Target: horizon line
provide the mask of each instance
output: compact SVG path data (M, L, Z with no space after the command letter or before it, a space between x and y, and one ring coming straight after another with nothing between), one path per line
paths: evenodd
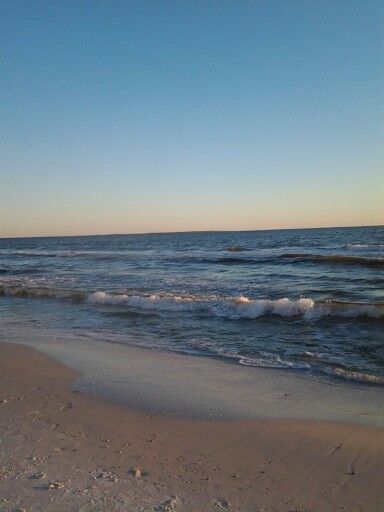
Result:
M226 233L249 232L272 231L282 231L324 229L337 229L360 228L365 228L384 227L384 224L374 224L370 225L359 225L337 226L324 226L304 227L282 228L270 228L248 229L233 229L227 230L223 229L191 230L179 231L181 230L171 231L160 231L158 232L154 231L142 232L120 233L104 233L76 234L54 235L35 235L27 236L23 235L9 236L0 236L0 240L24 239L39 238L59 238L82 237L92 237L99 236L110 237L114 236L155 235L180 234L195 233Z

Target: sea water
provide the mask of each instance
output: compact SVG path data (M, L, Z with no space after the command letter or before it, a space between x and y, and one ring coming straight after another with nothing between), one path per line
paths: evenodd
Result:
M201 232L125 235L0 239L0 336L3 341L35 336L48 339L68 335L72 338L149 347L154 349L221 358L241 365L284 369L314 375L323 375L379 385L384 383L384 227L363 227L235 232Z

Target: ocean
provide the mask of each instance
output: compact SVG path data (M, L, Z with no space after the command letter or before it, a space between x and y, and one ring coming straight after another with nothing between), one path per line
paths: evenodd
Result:
M233 232L210 232L0 239L0 340L25 340L83 339L148 347L153 349L220 358L234 363L253 367L276 368L334 378L379 385L384 383L384 226L374 227L309 229Z

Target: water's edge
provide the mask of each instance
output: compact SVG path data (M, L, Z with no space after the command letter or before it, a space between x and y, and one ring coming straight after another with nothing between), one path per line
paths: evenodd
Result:
M279 370L243 367L210 358L163 352L148 348L115 345L98 341L66 340L45 342L19 340L15 342L34 348L76 371L80 376L73 381L74 389L99 396L110 401L150 413L192 418L218 420L245 419L279 419L286 418L322 420L373 426L384 428L384 392L382 388L339 382L326 378L315 379L307 376Z

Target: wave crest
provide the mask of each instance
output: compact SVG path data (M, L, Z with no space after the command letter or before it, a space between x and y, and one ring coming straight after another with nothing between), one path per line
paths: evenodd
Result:
M287 259L294 260L294 262L315 262L336 264L340 264L357 265L378 268L384 268L384 258L376 257L369 257L346 255L324 255L304 253L288 253L281 256L282 259Z
M248 250L246 248L239 245L233 245L235 246L230 246L225 249L226 251L231 252L240 252Z
M0 286L0 295L11 296L22 298L32 298L34 297L39 298L69 299L79 301L84 300L87 294L79 289L79 291L75 290L60 289L44 287L35 287L13 286Z
M283 317L298 317L308 321L313 321L325 317L362 318L384 319L384 305L377 304L344 303L335 301L323 302L316 302L310 298L302 298L295 300L286 298L276 299L252 299L242 296L235 298L222 298L214 297L210 298L186 297L171 295L162 295L156 294L146 295L113 294L106 292L100 291L90 294L87 298L88 302L95 304L114 305L132 307L150 310L178 312L199 312L209 314L216 317L233 320L240 319L255 319L262 316L271 315Z
M291 299L287 298L271 299L254 299L243 296L229 298L214 296L184 296L172 294L139 294L119 293L100 291L90 293L83 290L47 288L43 287L0 286L0 295L14 296L21 298L43 298L64 299L76 301L86 301L90 304L117 306L147 310L170 312L203 313L214 317L231 320L250 319L250 320L265 316L276 316L284 318L296 318L308 321L315 321L326 317L341 318L362 318L378 320L384 319L384 304L347 303L334 300L324 301L316 301L310 298Z

